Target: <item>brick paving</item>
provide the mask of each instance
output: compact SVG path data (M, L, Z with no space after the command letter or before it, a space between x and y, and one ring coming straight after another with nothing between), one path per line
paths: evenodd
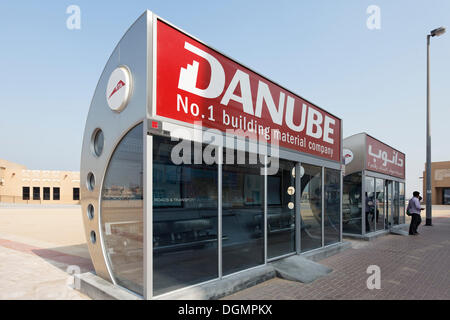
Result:
M318 262L332 268L333 272L328 275L308 284L294 282L276 278L226 297L223 299L235 299L240 300L255 299L259 300L270 299L282 300L301 299L321 300L328 299L338 300L345 299L356 300L360 299L369 300L389 299L396 300L414 299L427 300L432 300L450 299L450 211L446 211L433 219L433 227L426 227L422 224L419 228L420 236L409 236L389 235L378 238L370 242L352 241L352 248L331 257L324 259ZM380 267L381 273L381 289L367 289L367 280L370 275L366 273L369 265L376 265Z

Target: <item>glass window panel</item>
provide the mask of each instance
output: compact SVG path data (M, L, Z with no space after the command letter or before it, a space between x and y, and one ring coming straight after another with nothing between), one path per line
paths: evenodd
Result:
M304 173L301 179L301 205L300 209L301 217L301 253L312 249L318 248L322 246L322 168L320 167L306 164L301 164L304 169Z
M33 200L40 200L40 187L33 187Z
M377 201L376 206L377 206L376 217L376 230L384 230L384 215L385 199L384 184L384 180L380 179L376 179L376 197Z
M393 220L393 193L393 181L387 180L385 181L386 187L385 191L387 192L386 199L387 199L387 203L386 207L387 209L385 221L385 228L388 229L391 227Z
M274 175L269 175L267 178L268 189L267 194L268 199L267 228L268 258L272 258L293 252L295 251L295 214L296 210L295 201L295 162L283 160L279 160L279 171Z
M73 188L73 200L80 200L80 188Z
M399 182L395 181L394 184L394 189L393 208L393 223L394 225L398 225L399 224L399 220L400 214L399 216L400 210L400 191Z
M340 205L341 207L340 183L341 171L325 168L324 205L324 229L325 245L333 244L340 241Z
M118 145L112 156L106 172L103 184L100 215L105 251L113 276L118 284L130 290L143 294L143 136L143 129L141 123L127 133Z
M60 188L58 187L53 187L53 200L60 200Z
M179 143L168 138L153 136L153 265L154 294L157 295L183 287L213 279L218 277L218 164L209 165L202 163L194 165L193 150L190 162L176 165L171 160L171 149ZM190 148L193 144L187 142L186 146ZM195 146L201 150L201 144Z
M222 255L223 265L223 274L225 275L259 265L264 263L264 186L263 164L249 164L249 158L256 156L253 154L245 153L245 164L224 164L222 169L223 203L222 209L223 243ZM273 197L271 201L276 203L279 202L278 197ZM237 159L236 152L234 159Z
M368 233L375 231L375 224L376 222L375 217L376 213L375 208L375 179L372 177L366 177L365 180L365 232Z
M30 187L23 187L23 195L22 199L25 200L30 200Z
M399 222L400 224L404 224L405 222L405 199L405 185L404 183L400 183L399 186L399 212L400 210Z
M50 200L50 188L48 187L43 187L43 200Z
M344 177L343 196L343 206L343 232L353 234L362 234L362 199L361 195L362 185L362 179L361 172L357 172Z

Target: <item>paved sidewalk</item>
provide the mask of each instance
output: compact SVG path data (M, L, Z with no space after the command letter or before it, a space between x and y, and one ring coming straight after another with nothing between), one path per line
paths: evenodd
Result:
M410 237L391 235L379 238L372 242L353 241L353 248L319 262L333 268L333 272L328 275L309 284L305 284L278 279L274 279L224 298L227 299L450 299L450 210L442 211L434 212L433 227L419 227L420 236ZM79 265L82 272L93 270L87 250L81 216L80 206L71 208L52 207L0 208L0 299L90 299L68 286L72 279L66 271L69 265ZM381 269L381 290L367 290L366 281L369 276L366 272L368 265L378 265Z
M80 206L10 206L2 205L0 209L0 299L89 299L88 297L73 289L68 285L73 284L73 277L67 273L68 266L78 266L82 273L93 269L87 247L82 223Z
M438 211L433 213L433 227L426 227L422 224L419 228L420 236L412 236L387 235L370 242L352 241L352 248L318 262L333 268L332 273L309 284L298 283L276 278L226 297L223 299L274 299L278 300L299 299L311 299L315 300L330 299L363 299L367 300L380 299L450 299L450 211ZM381 273L381 289L368 290L366 282L369 276L366 272L369 265L376 265L380 267Z

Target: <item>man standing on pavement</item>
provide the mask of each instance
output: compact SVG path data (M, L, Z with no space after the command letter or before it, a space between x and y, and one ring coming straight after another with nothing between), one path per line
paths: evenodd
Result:
M419 197L420 197L420 193L418 191L414 191L416 192L413 192L413 198L410 199L408 205L407 209L411 214L411 221L409 231L409 235L415 235L420 234L416 231L421 222L421 210L425 210L421 207Z

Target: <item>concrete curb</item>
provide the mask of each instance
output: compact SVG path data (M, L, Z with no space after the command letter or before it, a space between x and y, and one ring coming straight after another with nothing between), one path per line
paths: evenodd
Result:
M343 241L343 242L332 245L322 248L301 254L301 256L302 256L313 261L319 261L328 257L332 256L352 247L352 246L351 242L347 241Z
M343 237L348 239L357 240L372 241L378 238L379 237L389 234L391 232L388 230L381 230L383 231L378 231L374 233L367 235L360 235L344 234Z
M74 276L75 280L75 284L79 283L79 291L84 294L95 300L142 300L142 298L132 293L127 290L113 284L103 279L91 272L86 272L88 273L76 274Z
M270 265L266 265L264 266L258 267L231 275L219 280L188 288L173 292L154 298L156 300L215 300L253 286L276 277L275 269Z
M257 267L224 277L220 280L214 280L201 284L177 290L169 293L154 297L153 300L205 300L218 299L274 278L278 275L283 278L288 280L309 283L320 277L325 275L332 271L332 269L314 262L333 255L351 247L351 242L343 242L300 255L294 255ZM123 288L116 286L92 273L86 273L75 275L75 279L79 281L80 285L79 291L93 299L110 300L143 300L141 297Z

